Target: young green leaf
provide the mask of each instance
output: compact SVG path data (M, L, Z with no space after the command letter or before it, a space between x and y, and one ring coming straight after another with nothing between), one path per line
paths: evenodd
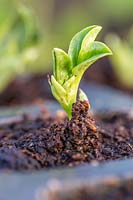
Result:
M95 26L90 26L82 30L73 37L70 43L69 50L68 49L68 54L70 57L72 61L73 67L77 65L77 60L79 52L81 48L82 42L88 32L92 30L96 27L98 26L93 25Z
M68 54L63 51L63 50L55 48L53 52L54 64L53 71L54 75L51 76L50 84L53 95L59 102L62 106L68 115L68 116L70 120L72 116L72 105L76 102L79 84L83 74L88 67L97 60L105 56L110 55L112 54L111 50L103 43L95 41L97 35L100 31L102 27L94 25L86 28L81 31L74 36L71 41L69 47ZM87 100L87 96L85 94L81 89L79 92L79 100L84 101L82 100Z
M68 55L69 54L67 54L62 50L58 48L54 48L53 52L54 66L54 75L57 81L61 84L62 84L69 78L71 67L71 61Z
M102 27L101 26L97 26L95 27L87 33L82 42L82 46L81 47L80 52L84 52L85 50L85 53L87 48L88 50L88 45L93 42L94 42L99 32L101 31Z
M91 60L99 59L101 57L105 56L107 54L111 54L111 52L109 48L103 43L95 41L90 43L89 43L87 47L83 49L85 50L83 52L81 48L81 51L79 53L78 60L78 64L79 64L90 59Z
M74 68L73 69L73 74L79 76L85 72L85 70L97 60L105 56L110 55L112 54L111 50L103 43L95 41L95 42L90 43L88 46L88 51L84 52L81 51L79 54L78 61L78 65Z

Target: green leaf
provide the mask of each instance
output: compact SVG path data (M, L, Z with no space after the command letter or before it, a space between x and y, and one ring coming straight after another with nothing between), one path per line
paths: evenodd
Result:
M58 48L54 48L53 52L54 66L54 75L57 81L61 84L63 84L69 77L71 69L71 62L69 57L68 54L67 54L62 50Z
M66 92L64 88L57 82L53 75L51 77L51 85L54 87L58 94L65 96L66 96Z
M74 68L73 68L72 72L73 74L78 76L82 76L86 69L97 60L103 57L108 55L112 55L112 53L110 49L103 43L99 42L95 41L97 42L93 42L89 44L91 45L88 45L88 52L84 52L84 54L79 54L78 62L79 64Z
M70 104L74 101L75 103L76 99L78 86L78 84L77 84L79 81L76 76L72 76L71 78L67 80L63 86L65 89L67 93L68 97L68 103Z
M87 52L88 52L89 45L93 42L94 42L99 32L101 31L102 27L101 26L98 26L94 27L91 31L90 30L84 38L82 42L81 48L79 54L81 54L81 55Z
M87 33L92 30L92 29L97 27L95 24L94 26L90 26L77 33L72 39L69 46L68 54L70 57L71 58L73 67L75 67L77 64L77 60L79 53L82 43L83 40Z
M79 54L78 60L78 64L79 64L89 59L97 60L98 59L106 55L111 55L112 53L110 49L103 43L102 42L94 41L95 42L91 42L84 50L84 51L81 50Z
M63 87L55 80L54 76L51 76L51 82L50 86L51 84L51 89L54 97L58 100L64 109L66 110L66 108L68 104L66 100L67 98L66 99L67 94Z
M70 118L71 116L71 104L70 106L67 100L67 95L68 95L64 88L55 80L54 76L51 76L51 81L50 86L51 84L51 90L53 95L61 105L67 113Z

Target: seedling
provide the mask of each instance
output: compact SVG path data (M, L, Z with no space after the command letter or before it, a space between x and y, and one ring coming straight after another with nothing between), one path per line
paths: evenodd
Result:
M133 27L132 27L127 36L127 39L123 39L118 36L119 35L113 34L114 33L108 35L106 38L107 43L108 43L115 52L114 56L111 57L110 60L112 64L113 69L118 79L118 80L123 86L128 88L131 89L133 88Z
M68 115L69 119L71 119L72 115L72 105L76 102L79 84L82 77L87 68L97 60L105 56L110 55L112 54L111 50L103 43L96 41L95 40L97 36L101 29L101 27L99 26L93 25L95 26L90 26L82 30L73 37L70 43L68 53L66 53L62 50L58 48L54 48L53 53L53 60L54 64L53 69L53 74L49 80L49 84L50 83L53 96L54 96L64 109ZM79 92L79 100L86 100L86 96L84 92L81 90Z

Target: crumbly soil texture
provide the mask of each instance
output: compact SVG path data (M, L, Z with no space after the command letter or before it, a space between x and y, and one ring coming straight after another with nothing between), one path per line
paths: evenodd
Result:
M110 113L100 116L92 116L88 110L89 106L87 100L82 102L78 102L73 105L72 118L69 122L66 117L61 117L61 115L56 116L52 116L48 113L43 111L38 117L32 118L29 116L23 116L22 120L15 122L15 121L8 124L0 125L0 170L17 170L21 171L26 170L38 170L45 168L60 166L68 166L70 167L85 163L100 162L104 162L108 160L125 159L133 156L133 116L125 113Z

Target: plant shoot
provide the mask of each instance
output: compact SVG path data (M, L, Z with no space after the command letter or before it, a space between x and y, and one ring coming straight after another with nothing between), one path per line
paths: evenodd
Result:
M51 86L51 90L53 95L65 110L69 118L70 120L72 116L72 107L73 103L75 103L77 99L77 95L80 81L83 75L87 68L97 60L105 56L110 55L112 54L111 50L103 43L95 40L97 36L101 29L101 26L93 25L95 26L90 26L82 30L75 35L72 39L69 46L68 53L64 52L63 50L58 48L54 48L53 53L53 74L49 80L49 82ZM86 100L86 96L84 92L81 90L79 92L79 100Z

